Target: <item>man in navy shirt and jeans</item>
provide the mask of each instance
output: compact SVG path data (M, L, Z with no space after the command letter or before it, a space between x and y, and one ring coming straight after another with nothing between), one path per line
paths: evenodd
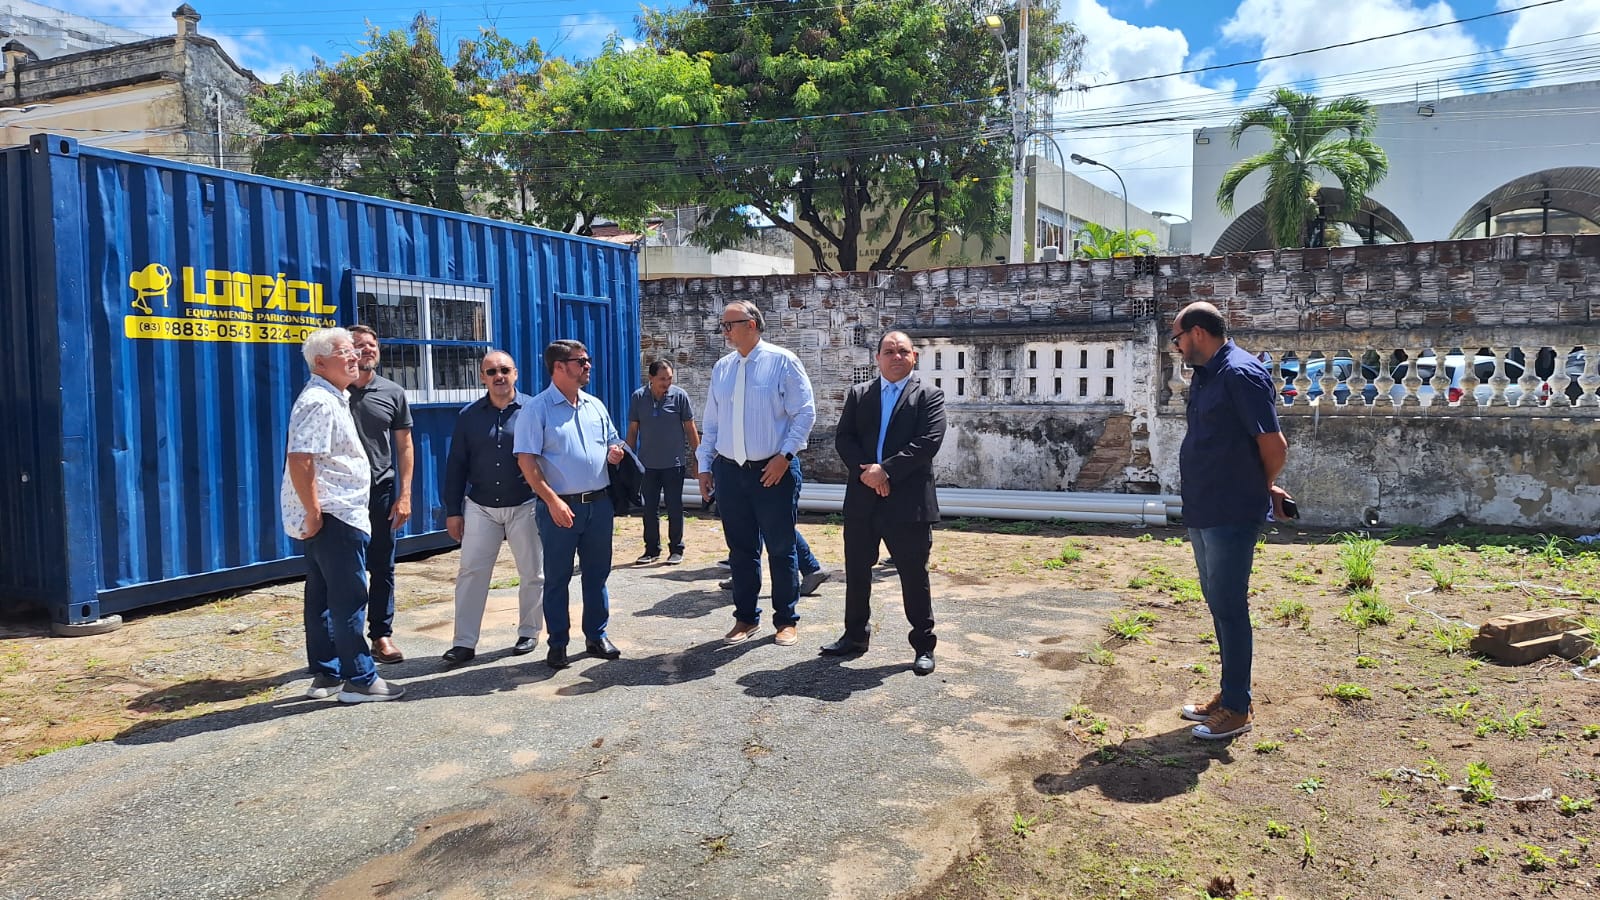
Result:
M1174 320L1169 339L1194 371L1188 396L1186 435L1180 451L1183 508L1203 594L1212 613L1221 659L1221 691L1208 702L1183 706L1182 717L1202 723L1191 730L1196 739L1224 739L1249 731L1253 725L1250 684L1253 649L1248 606L1248 586L1255 544L1270 510L1282 521L1287 492L1274 484L1286 461L1287 447L1276 413L1277 395L1271 376L1262 364L1227 337L1225 320L1213 305L1199 301L1184 308Z

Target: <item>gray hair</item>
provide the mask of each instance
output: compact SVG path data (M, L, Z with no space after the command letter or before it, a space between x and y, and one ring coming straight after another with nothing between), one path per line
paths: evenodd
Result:
M332 356L334 344L341 340L354 342L351 332L343 328L317 329L307 335L302 347L302 354L308 366L314 369L318 357Z

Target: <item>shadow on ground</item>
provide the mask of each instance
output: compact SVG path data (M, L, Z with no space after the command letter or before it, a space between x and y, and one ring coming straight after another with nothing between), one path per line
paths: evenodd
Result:
M1036 790L1045 795L1063 795L1094 787L1107 799L1130 803L1153 803L1191 791L1197 786L1200 775L1215 763L1227 764L1233 762L1229 741L1201 742L1191 736L1190 725L1166 733L1110 744L1081 756L1071 771L1063 773L1044 773L1036 776L1033 783Z

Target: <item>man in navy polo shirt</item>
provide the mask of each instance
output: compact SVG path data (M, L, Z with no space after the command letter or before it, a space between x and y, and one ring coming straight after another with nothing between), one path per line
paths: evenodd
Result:
M1180 453L1183 508L1203 594L1212 613L1221 659L1221 691L1208 702L1183 706L1182 717L1202 723L1191 730L1196 739L1223 739L1249 731L1252 726L1250 683L1253 648L1248 606L1248 586L1255 544L1270 510L1282 521L1287 492L1273 483L1285 464L1288 445L1278 425L1276 391L1267 368L1227 337L1225 321L1213 305L1199 301L1184 308L1174 320L1169 338L1194 371L1188 396L1187 431Z

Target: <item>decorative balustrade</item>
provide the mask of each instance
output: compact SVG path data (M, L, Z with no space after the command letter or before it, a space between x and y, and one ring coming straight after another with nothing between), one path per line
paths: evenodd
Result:
M1372 414L1540 415L1545 414L1600 416L1600 346L1487 345L1440 347L1420 343L1406 346L1363 347L1315 346L1280 346L1260 352L1260 358L1272 373L1286 412ZM1171 402L1182 405L1191 374L1176 351L1169 351Z

